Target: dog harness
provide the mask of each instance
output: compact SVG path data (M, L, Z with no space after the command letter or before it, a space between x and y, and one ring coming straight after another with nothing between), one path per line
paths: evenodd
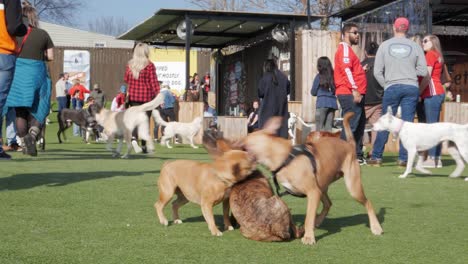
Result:
M301 145L297 145L292 148L290 153L288 154L288 158L283 162L281 166L276 169L277 170L272 171L272 175L276 190L276 192L280 197L286 195L286 194L290 194L297 197L305 197L305 195L295 193L283 186L284 187L286 191L282 193L280 193L280 187L277 180L277 173L279 172L285 167L295 158L298 156L303 155L307 156L309 159L313 168L314 175L316 175L317 170L316 167L316 161L314 156L308 148L303 144Z

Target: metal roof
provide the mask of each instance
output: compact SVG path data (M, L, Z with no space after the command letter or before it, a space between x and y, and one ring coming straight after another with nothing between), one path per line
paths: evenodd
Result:
M134 45L134 41L122 40L117 39L113 36L112 36L86 31L74 28L50 23L44 21L40 21L39 27L47 31L54 43L55 47L75 47L92 48L96 47L109 48L121 48L132 49Z
M432 8L432 17L433 25L454 26L464 26L468 25L468 0L429 0ZM363 14L390 3L399 1L401 0L363 0L361 2L339 11L331 16L337 17L341 17L344 21Z
M117 38L127 40L134 40L148 42L154 45L173 46L185 46L185 40L180 39L177 35L176 30L179 23L185 20L186 16L189 17L194 28L194 32L191 38L191 47L223 48L237 42L249 39L259 35L270 31L278 25L290 25L290 23L295 23L295 25L307 23L307 16L294 14L279 14L239 12L171 9L161 9L152 16ZM311 21L318 20L324 16L311 16Z

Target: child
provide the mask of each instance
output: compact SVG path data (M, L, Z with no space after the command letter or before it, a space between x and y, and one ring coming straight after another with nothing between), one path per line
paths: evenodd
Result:
M125 111L126 107L125 108L126 94L126 87L127 86L123 85L120 87L120 91L117 95L113 100L111 106L111 111L117 112L121 112Z

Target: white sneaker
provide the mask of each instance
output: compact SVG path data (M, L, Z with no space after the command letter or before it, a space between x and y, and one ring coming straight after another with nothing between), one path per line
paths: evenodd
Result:
M136 154L137 153L141 153L143 151L141 147L138 144L136 140L132 140L131 143Z

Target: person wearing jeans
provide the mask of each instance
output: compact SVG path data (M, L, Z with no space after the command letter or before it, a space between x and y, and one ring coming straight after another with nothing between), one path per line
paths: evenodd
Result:
M17 46L15 36L21 37L25 35L27 31L27 27L23 23L21 2L18 0L11 0L9 1L0 1L0 26L0 118L3 118L3 111L12 82L15 69ZM8 160L12 157L6 153L0 144L0 160Z
M408 122L413 122L414 117L419 96L419 87L412 85L397 84L391 86L385 90L382 105L382 116L387 113L388 106L391 106L393 115L396 115L398 106L401 106L401 112L402 114L401 119ZM389 133L388 131L379 131L373 146L372 159L378 160L382 158L384 149L388 139ZM407 162L407 151L400 142L399 151L399 160Z
M394 37L383 42L378 49L375 60L374 67L374 75L379 84L384 88L384 92L382 104L382 115L386 114L388 106L391 106L393 114L396 114L399 105L402 113L401 119L408 122L413 122L419 95L418 76L423 77L427 76L427 70L425 57L422 48L414 42L406 38L406 34L409 28L409 20L403 17L395 19L393 27ZM385 131L379 131L375 140L371 157L367 163L370 165L380 166L382 163L382 157L389 132ZM406 166L407 158L407 152L400 142L399 157L397 163L400 166Z
M362 147L362 142L365 126L365 121L364 99L367 89L367 81L365 72L368 66L362 66L359 59L352 49L352 45L357 45L359 42L359 33L357 25L352 23L348 23L343 26L342 31L343 41L339 45L335 55L334 81L336 89L336 95L340 103L342 109L341 113L343 117L348 112L354 112L354 116L350 119L350 125L356 144L356 154L360 165L366 164L363 154ZM341 133L342 140L346 138L344 130Z

